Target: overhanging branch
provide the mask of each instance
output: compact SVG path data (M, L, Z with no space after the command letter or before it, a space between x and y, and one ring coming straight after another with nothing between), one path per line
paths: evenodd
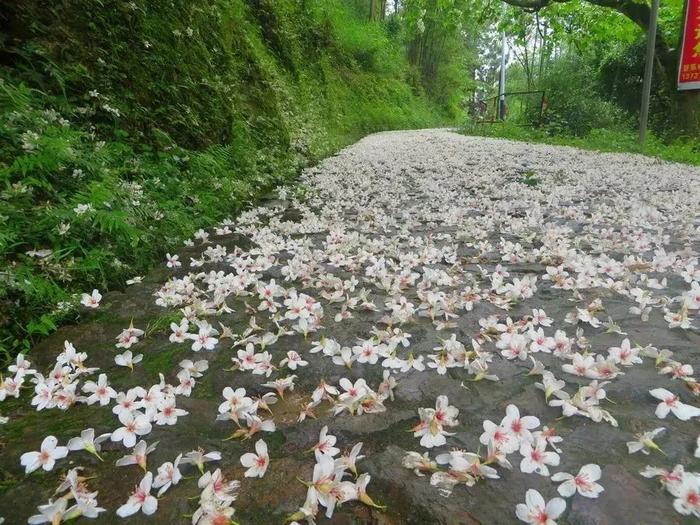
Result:
M648 31L650 15L650 6L637 0L585 0L590 4L614 10L622 14L644 31ZM676 58L674 53L666 41L660 27L657 27L656 52L657 62L667 80L673 84L673 70ZM571 0L502 0L507 4L527 10L536 12L543 8L555 3L565 3Z

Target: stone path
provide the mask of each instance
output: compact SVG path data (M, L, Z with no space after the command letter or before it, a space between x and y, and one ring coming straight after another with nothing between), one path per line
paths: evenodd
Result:
M241 523L282 523L305 503L308 488L299 480L311 481L316 460L311 450L325 425L341 452L363 442L357 471L372 476L366 491L384 510L352 500L338 506L329 521L320 505L318 523L517 523L515 508L533 488L547 500L558 496L556 483L547 476L521 472L521 452L509 453L510 471L487 457L487 446L479 442L485 419L500 424L510 403L541 421L537 429L554 428L563 441L546 445L549 452L559 448L559 464L548 471L575 473L589 462L601 466L603 491L596 500L573 494L557 524L638 524L691 523L698 519L675 512L673 494L639 473L648 465L700 472L696 449L699 418L655 417L658 401L648 391L663 387L691 406L700 406L692 369L700 369L700 262L700 169L640 157L462 136L441 130L373 134L304 174L301 189L288 189L226 226L220 225L179 253L180 268L161 268L123 292L109 292L81 325L64 327L26 356L42 377L27 374L18 399L6 379L0 412L10 420L0 427L0 514L10 524L23 523L50 499L69 469L80 466L103 511L94 523L124 522L116 513L145 474L138 466L114 466L128 451L120 442L104 441L99 459L85 451L71 452L51 469L25 474L19 456L38 449L46 436L54 435L61 446L87 428L107 434L123 426L112 412L115 403L86 405L81 388L104 372L117 393L138 386L155 393L162 404L142 408L153 429L139 438L159 445L146 459L149 472L191 450L219 451L222 459L203 466L240 482L233 519ZM259 404L256 415L275 424L275 432L259 432L247 440L227 439L239 428L233 420L217 420L225 387L242 388L253 398L275 390L262 384L293 375L295 387L267 411ZM137 512L126 523L188 523L199 506L198 469L182 465L183 479L163 494L152 517ZM408 451L427 452L432 460L455 447L478 454L496 470L500 479L482 479L453 465L438 465L445 474L418 476L403 464ZM444 445L425 449L410 430L420 423L418 409L433 407L442 394L460 411ZM343 392L343 379L367 381L363 399L332 396L311 409L308 404L321 379ZM116 339L131 324L145 333L128 349L145 357L132 370L115 365ZM260 438L269 446L269 466L263 478L248 478L239 460ZM626 443L659 426L667 429L654 439L664 452L629 454ZM179 362L207 360L208 366L187 396ZM66 340L88 356L63 371L53 368ZM34 382L50 387L50 404L70 404L38 411L32 405ZM165 398L187 412L173 425L156 424ZM608 393L604 399L573 396L594 380ZM179 324L184 315L190 319L185 342L173 342L171 323ZM252 342L254 371L237 369L244 350ZM280 363L292 350L309 364L292 369ZM565 380L547 396L534 383ZM201 333L213 350L191 350ZM534 360L543 364L544 375L530 374ZM533 309L543 309L549 319L533 319ZM241 415L242 433L253 423ZM70 399L71 384L77 385L75 401ZM297 422L305 406L310 415Z

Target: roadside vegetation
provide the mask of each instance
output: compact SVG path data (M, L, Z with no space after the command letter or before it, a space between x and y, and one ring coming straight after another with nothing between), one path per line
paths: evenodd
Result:
M295 178L300 169L373 131L434 126L457 121L461 96L456 86L467 86L465 69L454 66L461 56L410 61L407 52L417 20L366 16L365 2L272 0L178 1L164 3L144 1L91 3L60 1L46 9L44 3L32 0L11 6L2 16L5 22L0 39L0 351L8 358L53 330L58 323L77 319L80 292L122 288L130 278L142 275L199 228L233 216L276 185ZM457 25L441 28L443 45L457 46ZM431 83L424 82L422 67L430 66Z
M700 165L700 153L697 142L678 140L668 143L652 135L647 137L644 147L640 144L638 136L635 132L631 131L612 130L601 128L591 130L584 136L577 136L566 134L552 134L545 130L506 123L482 124L469 123L464 128L464 132L471 135L475 135L538 143L543 143L575 147L583 149L606 152L637 153L658 158L664 160L696 165Z
M681 0L664 1L660 9L656 68L654 73L648 133L645 146L641 146L638 139L638 128L645 54L646 29L649 7L644 3L606 2L607 9L598 0L561 2L512 0L512 5L501 11L480 39L482 62L476 72L477 82L464 127L465 133L538 142L569 145L587 149L642 153L663 159L700 165L700 92L678 92L676 88L677 50L670 49L668 42L679 42L683 4ZM506 33L509 46L506 93L532 92L507 97L505 120L496 123L498 84L502 29Z

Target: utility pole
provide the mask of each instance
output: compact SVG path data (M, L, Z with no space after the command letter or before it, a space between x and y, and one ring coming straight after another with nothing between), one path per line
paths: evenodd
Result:
M505 99L506 85L506 63L507 43L505 29L502 34L501 62L500 66L499 87L499 110L498 115L500 120L504 120L506 115L506 103Z
M652 0L652 7L650 15L649 26L647 38L647 46L646 59L643 83L642 102L640 116L639 141L644 147L648 119L650 98L651 84L653 74L655 45L657 29L657 25L659 4L659 0Z

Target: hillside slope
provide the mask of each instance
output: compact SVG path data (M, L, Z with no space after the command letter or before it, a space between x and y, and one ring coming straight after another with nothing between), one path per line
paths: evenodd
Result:
M4 31L0 36L0 309L0 347L7 357L53 330L58 321L76 318L79 292L123 286L127 279L142 273L200 227L232 215L274 185L290 179L305 165L374 130L431 126L444 120L441 112L409 79L416 76L409 68L398 36L387 26L365 20L365 15L344 0L158 0L81 2L28 0L8 8L2 15Z

